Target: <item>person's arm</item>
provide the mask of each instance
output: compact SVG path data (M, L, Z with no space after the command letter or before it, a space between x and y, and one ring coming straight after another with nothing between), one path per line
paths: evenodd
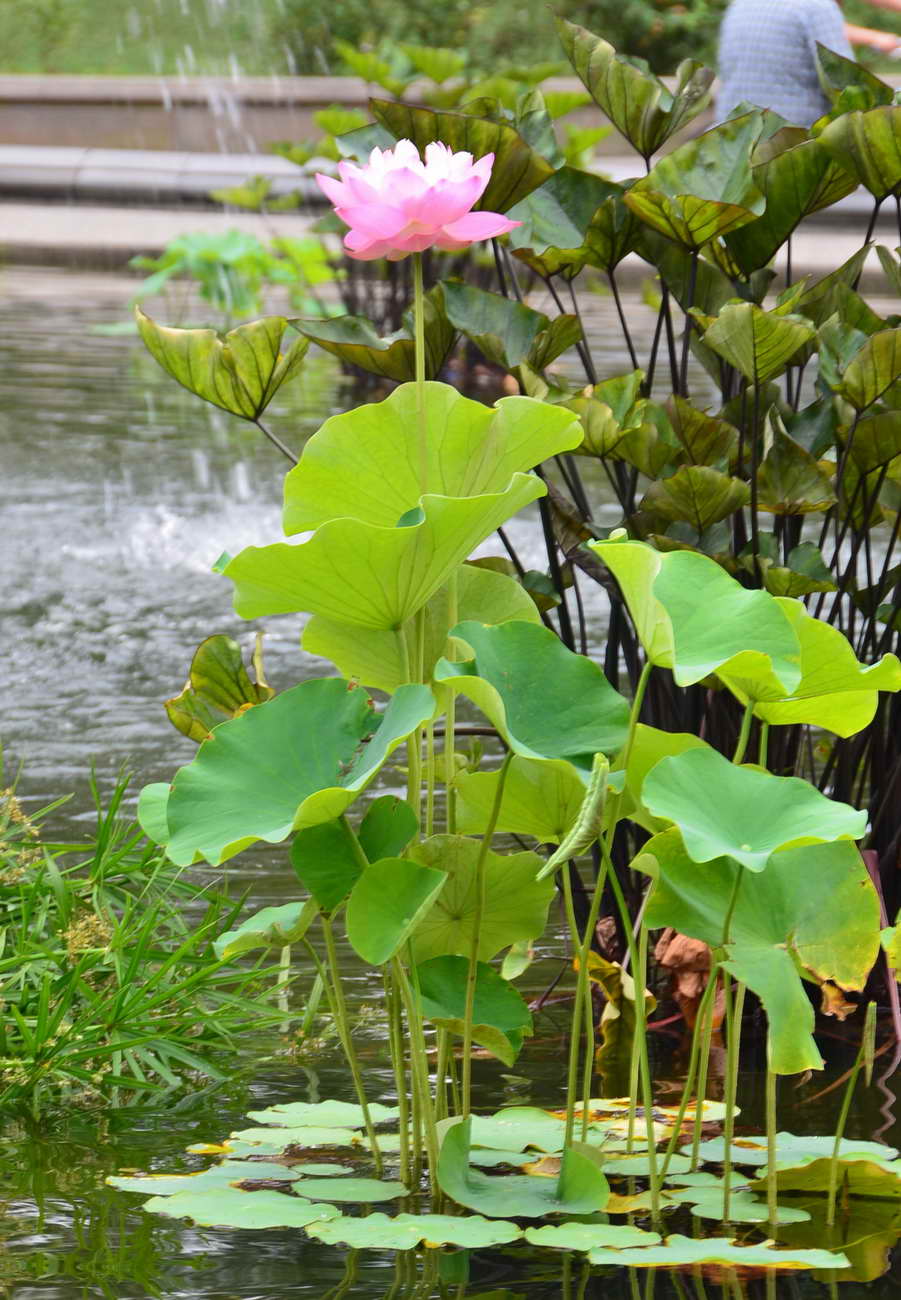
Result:
M874 7L881 8L889 11L901 13L901 0L868 0L868 3Z
M854 45L864 45L881 52L892 53L901 45L901 39L893 33L882 31L845 23L845 33L848 40ZM883 7L888 7L892 0L883 0ZM897 8L901 11L901 0L898 0ZM878 0L870 0L875 4ZM891 7L896 7L893 2Z

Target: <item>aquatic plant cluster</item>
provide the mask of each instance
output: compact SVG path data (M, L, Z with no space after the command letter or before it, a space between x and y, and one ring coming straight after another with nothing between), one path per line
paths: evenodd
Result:
M896 545L901 438L901 331L857 292L872 227L860 254L818 283L790 283L769 306L773 257L804 217L864 184L879 204L901 193L901 109L878 79L822 52L836 107L811 133L750 109L653 161L662 145L706 106L712 74L683 64L674 93L590 32L561 20L562 44L589 92L646 163L646 176L621 187L558 161L539 93L508 112L484 102L465 113L373 100L374 123L344 136L340 182L325 178L355 257L413 257L415 293L409 331L380 340L368 322L259 320L226 334L161 326L139 312L140 333L158 362L192 392L257 425L278 388L296 373L311 340L401 383L386 399L327 419L284 479L284 540L220 558L243 618L306 613L303 647L338 670L275 694L224 637L206 641L169 716L200 744L196 759L141 795L140 821L174 864L222 864L257 842L285 843L304 895L232 932L227 948L302 944L310 954L346 1057L356 1102L287 1103L249 1116L256 1124L205 1150L223 1159L199 1175L120 1178L126 1190L157 1193L148 1208L205 1224L297 1225L319 1241L390 1248L518 1242L585 1252L593 1265L854 1269L836 1215L898 1221L898 1153L842 1134L803 1139L777 1130L778 1079L822 1068L811 991L846 1015L879 960L893 985L898 946L859 844L881 845L898 770ZM517 983L560 891L575 975L566 1080L558 1110L472 1111L472 1059L477 1046L511 1067L533 1025ZM560 296L587 267L608 277L636 249L660 274L658 330L649 362L630 373L598 379L576 309L550 320L516 299L523 266ZM658 1107L647 1044L649 936L664 927L709 948L682 1102ZM336 929L382 980L396 1086L390 1107L370 1098L349 1027ZM767 1129L759 1141L734 1138L746 996L758 998L766 1017ZM468 558L516 513L537 502L548 549L547 598L538 601L522 564ZM486 407L436 379L459 332L517 380L521 392ZM425 287L423 252L493 235L503 295L448 281ZM611 592L611 631L601 668L574 635L570 604L587 578ZM599 461L623 509L620 527L598 529L575 457ZM454 745L461 700L499 740L497 764L464 760ZM667 1234L666 1217L688 1206L696 1219L750 1227L739 1240ZM713 1026L723 1016L727 1042L724 1103L705 1101ZM723 394L717 414L693 405L688 386L693 355ZM593 951L599 923L610 908L628 955L618 964ZM588 386L570 387L547 367L568 348L580 350ZM403 753L407 798L364 792ZM356 1207L422 1195L427 1213L346 1213ZM873 1065L876 1008L870 1003L852 1083ZM625 1098L592 1096L620 1070ZM594 1024L592 985L608 1000L599 1030ZM499 851L496 835L513 835L535 846ZM817 761L810 734L838 737ZM895 255L880 249L885 272L901 283ZM812 397L801 380L815 356L819 366ZM668 367L669 401L651 395Z

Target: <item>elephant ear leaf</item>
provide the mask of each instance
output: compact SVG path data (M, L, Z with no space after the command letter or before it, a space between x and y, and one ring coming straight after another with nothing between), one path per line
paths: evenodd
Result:
M897 191L901 183L901 106L890 104L869 109L844 113L826 126L819 137L822 145L837 162L855 175L859 182L880 202Z
M306 338L297 338L284 350L283 342L288 320L279 316L271 316L239 326L222 337L213 329L186 329L159 325L136 306L135 314L140 334L149 352L168 374L184 387L214 405L250 422L258 420L279 389L298 372L309 345Z

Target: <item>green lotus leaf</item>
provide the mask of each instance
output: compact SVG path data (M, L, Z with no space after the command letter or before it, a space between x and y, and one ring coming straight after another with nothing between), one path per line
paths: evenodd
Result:
M859 182L879 201L898 191L901 181L901 107L889 104L878 106L867 111L855 111L844 113L826 126L819 136L820 143L830 156L847 170L852 172Z
M723 307L715 321L704 331L703 342L736 369L753 384L759 386L783 373L800 349L815 338L815 330L807 320L801 317L765 311L754 303L730 303Z
M137 814L138 821L145 834L151 842L158 845L167 843L169 836L167 810L171 787L165 782L149 784L142 789L139 796Z
M462 619L494 624L515 620L540 623L540 615L532 597L520 583L504 574L470 564L462 564L454 575L455 590L448 584L440 588L423 608L423 678L430 680L436 663L444 654L450 628ZM331 660L344 676L358 680L364 685L391 693L407 680L406 652L402 638L396 630L368 630L364 637L354 625L315 615L308 622L302 636L302 646L308 652Z
M647 160L674 134L701 113L708 103L714 74L697 63L685 61L678 67L676 89L672 93L664 83L634 60L619 55L611 44L578 25L561 18L557 22L558 33L565 52L575 71L597 104L642 157Z
M187 683L180 695L166 701L164 705L169 721L183 734L199 743L208 738L214 726L248 708L272 698L275 692L264 680L259 644L253 657L257 681L251 680L244 666L241 649L235 641L225 635L215 635L204 640L194 654Z
M792 1248L821 1247L833 1251L841 1251L850 1262L850 1270L842 1278L865 1283L874 1281L887 1272L891 1261L891 1252L901 1235L901 1209L895 1201L885 1200L877 1201L854 1197L845 1202L833 1225L827 1224L827 1201L822 1195L808 1194L792 1197L792 1203L804 1209L809 1215L809 1223L779 1227L776 1234L780 1242ZM830 1271L813 1273L814 1280L828 1282L834 1276Z
M386 1250L401 1250L412 1249L423 1243L429 1246L451 1245L469 1249L481 1249L518 1240L524 1235L518 1225L502 1220L490 1221L481 1216L428 1214L417 1215L403 1214L392 1218L376 1212L361 1218L343 1217L312 1225L308 1235L328 1245L343 1244L354 1250L370 1248Z
M777 1163L790 1167L832 1155L835 1139L831 1136L809 1135L797 1136L786 1131L776 1134L777 1152ZM893 1160L898 1154L897 1150L875 1142L853 1139L842 1139L839 1150L840 1158L850 1160ZM765 1167L767 1163L767 1145L765 1136L738 1138L731 1147L731 1162L740 1166ZM725 1157L724 1139L720 1137L701 1142L699 1150L700 1158L705 1162L722 1163ZM690 1145L682 1149L689 1154L692 1149Z
M526 1229L525 1238L530 1244L557 1249L577 1251L588 1251L595 1248L606 1247L617 1249L655 1245L662 1241L660 1234L629 1225L596 1224L574 1221L567 1223Z
M546 181L553 172L552 166L508 123L490 121L465 114L411 106L402 102L370 99L370 108L377 122L397 140L408 139L413 141L422 154L428 143L439 141L455 152L464 151L479 159L492 152L495 159L488 185L475 207L489 211L505 212Z
M347 936L356 953L371 965L381 966L395 955L428 914L447 880L446 872L405 859L394 857L375 862L364 870L354 886L347 903L346 920Z
M695 1239L673 1234L660 1246L621 1251L606 1249L592 1250L588 1257L590 1263L596 1265L611 1265L634 1268L677 1267L708 1265L719 1265L730 1268L777 1269L799 1270L847 1268L848 1262L844 1255L823 1250L780 1249L768 1244L745 1246L726 1238Z
M353 1176L336 1178L321 1177L300 1178L292 1184L292 1193L297 1196L312 1199L326 1198L330 1201L368 1204L380 1201L402 1198L409 1195L409 1190L402 1182Z
M150 1213L159 1213L169 1217L189 1219L196 1225L248 1229L261 1229L279 1227L305 1227L315 1222L338 1218L339 1212L334 1205L319 1204L271 1190L246 1191L230 1186L211 1189L206 1192L181 1192L175 1195L154 1197L144 1204L144 1210Z
M565 1120L536 1107L522 1106L505 1107L492 1116L472 1116L471 1138L474 1146L487 1147L507 1152L511 1155L524 1152L531 1148L547 1153L562 1152L565 1134ZM474 1151L471 1156L474 1163L476 1158Z
M305 611L376 632L400 628L424 606L474 548L524 506L545 494L545 486L536 475L514 473L508 488L500 493L460 498L424 496L415 523L387 527L339 517L319 528L308 542L298 545L280 543L262 548L247 547L222 570L235 583L234 608L244 618Z
M446 1129L440 1153L437 1180L442 1191L458 1204L493 1217L542 1218L550 1214L588 1214L603 1209L609 1194L608 1184L588 1148L576 1143L564 1152L559 1179L536 1178L527 1175L489 1176L472 1169L468 1162L471 1120L460 1120Z
M624 195L624 202L643 222L683 247L697 251L712 240L752 221L765 210L765 198L757 186L750 164L751 152L762 130L762 116L756 111L716 126L661 158L649 173L633 184Z
M726 243L731 255L745 277L766 266L801 222L808 216L844 198L856 188L856 180L840 162L832 158L819 139L806 138L807 134L789 126L778 132L758 148L752 161L754 182L765 196L766 210L753 221L726 235Z
M605 200L620 192L620 187L602 178L566 165L557 171L537 189L509 211L509 218L522 224L509 235L510 248L530 266L536 258L545 273L553 266L551 273L570 268L578 270L584 262L584 245L587 231L597 210Z
M147 1174L107 1177L106 1183L120 1190L159 1197L171 1196L186 1192L194 1194L253 1180L279 1181L289 1184L301 1177L301 1170L271 1163L262 1170L259 1165L246 1161L227 1160L222 1163L200 1171L184 1174Z
M260 948L284 947L300 941L317 915L318 909L314 899L261 909L235 929L222 934L214 942L214 950L219 960L228 960L245 952Z
M730 1190L729 1213L725 1214L725 1197L722 1188L703 1187L679 1191L672 1190L667 1194L678 1203L689 1204L693 1216L722 1222L727 1221L731 1223L764 1224L771 1222L771 1218L766 1200L762 1201L743 1191ZM809 1221L809 1215L806 1211L792 1207L778 1206L776 1213L776 1222L780 1224L793 1224Z
M419 962L449 954L469 956L478 906L475 883L475 870L481 847L479 841L461 836L440 835L411 846L410 856L421 864L447 873L447 880L428 916L424 918L412 940L413 959ZM537 938L543 932L547 922L547 912L554 893L553 881L536 879L544 861L530 851L502 855L489 851L484 865L485 894L479 930L478 958L487 962L503 949L520 940Z
M703 863L729 856L755 874L763 871L778 850L796 845L859 839L866 833L867 813L822 795L816 788L800 778L776 776L754 767L735 765L712 748L694 749L661 760L649 773L642 786L641 799L655 816L667 818L679 827L687 854L697 863ZM767 816L761 819L760 808L766 808Z
M865 1159L850 1159L846 1155L839 1160L838 1185L841 1189L842 1198L855 1197L877 1200L901 1201L901 1161L896 1161L894 1168ZM776 1182L780 1193L827 1193L830 1186L830 1168L832 1163L830 1154L796 1166L786 1165L783 1157L777 1160ZM767 1178L763 1175L750 1185L757 1190L767 1187Z
M745 482L707 466L699 465L683 465L674 474L652 484L641 503L641 508L668 522L683 521L689 523L699 534L703 534L714 524L730 516L747 504L750 496L750 489Z
M418 818L408 802L395 796L385 795L369 803L358 830L358 842L368 860L374 862L382 858L400 856L418 831Z
M346 899L362 873L365 864L353 832L343 816L300 829L293 839L290 852L291 864L301 883L324 912L331 913Z
M533 836L539 843L560 843L578 817L585 794L585 783L571 763L564 760L535 760L514 755L507 770L496 827L497 831ZM483 833L492 819L499 778L498 772L464 773L457 777L454 787L457 793L457 827L464 834Z
M283 341L288 322L281 316L267 317L238 327L223 336L211 329L188 329L160 326L136 306L135 314L140 334L148 350L167 373L185 388L218 407L249 421L257 421L282 385L298 372L309 345L308 339L298 338L283 351Z
M366 692L339 678L310 680L216 728L211 739L202 744L194 761L176 772L167 804L167 854L178 865L189 865L198 853L215 866L260 839L275 844L294 831L332 820L342 814L374 777L395 748L434 713L434 698L424 686L402 687L381 715L376 713Z
M405 320L404 328L385 336L379 336L375 327L367 318L345 315L331 318L293 319L288 323L307 339L326 351L368 372L401 382L415 379L415 348L413 322ZM434 379L440 373L454 340L455 332L444 311L440 290L432 289L424 297L425 374L428 379Z
M760 466L757 477L758 508L776 515L799 515L828 510L836 500L830 477L820 467L816 459L784 432L777 429L771 446Z
M650 1162L648 1154L625 1154L612 1155L604 1164L604 1172L612 1176L648 1178L650 1173ZM668 1174L668 1182L681 1172L686 1173L690 1170L691 1160L687 1156L671 1155L668 1160L667 1166ZM652 998L649 993L646 998Z
M634 821L652 833L667 829L670 824L669 820L654 817L641 801L641 793L646 776L662 758L682 753L690 749L708 748L706 742L692 733L680 733L664 731L639 723L635 730L629 756L629 761L617 815ZM612 779L621 774L621 769L613 769Z
M615 753L625 741L629 712L628 702L609 684L602 671L589 660L566 649L555 635L544 627L515 621L493 627L470 621L456 625L451 634L469 647L472 657L463 662L438 661L435 668L434 679L468 696L498 730L513 753L529 758L566 759L588 777L596 753Z
M248 1117L261 1123L294 1127L336 1127L350 1129L363 1129L366 1123L360 1104L340 1101L327 1100L319 1103L293 1102L277 1104L260 1111L248 1111ZM371 1102L367 1105L371 1119L376 1124L396 1122L399 1116L399 1109ZM305 1168L297 1172L308 1172Z
M516 989L488 964L478 963L477 968L473 1012L473 1040L489 1050L509 1067L513 1065L521 1049L524 1036L532 1033L532 1017L526 1004ZM468 957L445 955L421 963L417 968L422 1014L437 1026L463 1037L467 995Z
M712 559L689 551L660 552L645 543L629 541L615 535L606 541L588 543L616 577L646 654L654 665L671 669L678 686L692 685L725 665L751 673L756 666L771 669L790 691L800 682L800 652L796 635L781 608L767 592L746 590ZM718 615L713 621L706 614L714 607Z
M831 981L845 989L863 989L878 950L878 900L856 847L846 840L828 844L806 845L773 853L763 871L741 882L731 922L726 968L760 997L769 1019L769 1067L783 1075L821 1068L822 1060L813 1039L814 1014L799 972L818 982ZM646 912L649 927L670 926L713 947L721 946L738 866L726 857L699 864L690 858L676 829L654 836L632 865L651 874L655 886ZM756 802L754 812L766 807L768 825L770 803Z
M309 1149L324 1147L357 1146L361 1141L360 1135L349 1129L338 1127L319 1127L304 1123L296 1126L283 1125L277 1128L269 1127L252 1127L235 1131L230 1134L227 1145L229 1154L234 1155L239 1151L245 1155L272 1155L284 1153L289 1146Z
M842 395L859 411L866 410L881 398L901 377L901 328L882 330L867 338L844 369L839 389Z
M506 297L464 284L449 281L442 284L446 308L451 323L476 345L487 359L500 367L511 370L525 362L533 371L541 371L553 360L581 340L582 332L578 318L572 315L561 315L551 320L544 314Z
M804 723L825 728L843 737L855 734L868 725L874 717L880 691L895 692L901 689L901 664L895 654L887 654L877 663L867 666L858 661L851 645L840 630L807 614L802 604L794 600L780 598L779 602L795 630L801 650L801 680L791 693L782 690L773 674L762 671L747 679L725 668L717 670L717 676L743 704L754 703L754 715L772 726Z

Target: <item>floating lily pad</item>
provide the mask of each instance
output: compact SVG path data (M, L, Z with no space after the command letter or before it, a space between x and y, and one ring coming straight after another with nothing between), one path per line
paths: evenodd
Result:
M120 1190L155 1196L169 1196L186 1192L199 1193L241 1182L258 1180L277 1181L292 1183L300 1177L300 1170L277 1165L263 1165L231 1160L204 1170L182 1174L143 1174L128 1176L110 1176L105 1181Z
M302 1148L351 1146L359 1140L358 1134L348 1129L305 1126L285 1126L277 1129L260 1127L254 1127L236 1131L231 1134L229 1139L246 1143L251 1147L258 1146L262 1148L279 1150L294 1145Z
M603 1171L610 1176L633 1177L649 1177L649 1158L647 1154L623 1154L604 1161ZM687 1156L672 1155L668 1163L668 1171L672 1174L687 1173L691 1165L691 1160ZM658 1166L661 1158L658 1154L657 1160Z
M315 1222L338 1218L340 1211L333 1205L316 1203L270 1190L249 1192L228 1186L204 1192L181 1192L176 1195L154 1197L143 1206L146 1211L171 1217L188 1219L199 1225L248 1229L287 1227L304 1227Z
M628 1225L593 1224L577 1222L571 1222L558 1225L549 1225L539 1228L526 1228L525 1239L534 1245L566 1250L585 1251L605 1247L617 1249L655 1245L663 1241L659 1234Z
M361 1129L366 1125L360 1104L327 1100L319 1103L293 1102L278 1104L260 1111L249 1111L248 1117L263 1124L278 1125L295 1128L306 1126L326 1128ZM389 1107L373 1101L368 1106L372 1122L376 1125L398 1121L399 1113L397 1107Z
M360 1218L343 1217L312 1225L307 1234L326 1244L343 1244L352 1249L382 1249L401 1250L412 1249L422 1243L428 1246L450 1245L474 1249L509 1243L522 1237L522 1230L515 1224L502 1220L490 1221L480 1216L455 1216L435 1214L414 1215L404 1214L391 1218L379 1212Z
M536 1107L517 1106L504 1109L491 1116L473 1115L471 1123L471 1139L474 1146L481 1146L514 1152L523 1152L530 1148L551 1152L562 1150L565 1127L564 1120Z
M745 1192L735 1190L730 1192L729 1213L725 1215L724 1191L720 1188L707 1188L672 1190L668 1193L672 1200L690 1205L692 1214L701 1218L747 1224L766 1223L770 1221L767 1203ZM780 1224L790 1224L808 1221L809 1216L804 1210L783 1206L778 1206L775 1221Z
M780 1242L792 1248L820 1247L842 1252L850 1262L850 1270L842 1275L843 1282L846 1278L866 1283L872 1281L886 1273L892 1260L890 1253L901 1235L901 1209L897 1202L888 1200L870 1200L854 1197L844 1203L832 1226L827 1223L827 1201L823 1195L809 1194L792 1199L811 1216L808 1223L777 1227L777 1235ZM834 1276L828 1269L814 1274L815 1279L829 1281Z
M848 1267L848 1261L843 1255L821 1250L801 1250L781 1249L768 1245L742 1246L727 1238L694 1239L678 1235L667 1237L663 1245L629 1250L594 1249L589 1253L589 1260L591 1264L625 1266L639 1268L721 1265L727 1267L803 1270Z
M887 1162L868 1160L864 1158L854 1159L845 1154L840 1159L838 1169L838 1184L843 1200L848 1197L859 1197L871 1200L884 1200L901 1201L901 1161L894 1162L894 1167ZM791 1166L783 1164L785 1157L777 1156L776 1183L780 1192L826 1193L829 1187L831 1159L824 1156ZM750 1185L755 1189L766 1186L767 1179L763 1176Z
M368 1204L374 1202L401 1198L409 1194L409 1190L402 1182L353 1176L336 1178L322 1177L301 1178L291 1186L295 1195L309 1199Z

